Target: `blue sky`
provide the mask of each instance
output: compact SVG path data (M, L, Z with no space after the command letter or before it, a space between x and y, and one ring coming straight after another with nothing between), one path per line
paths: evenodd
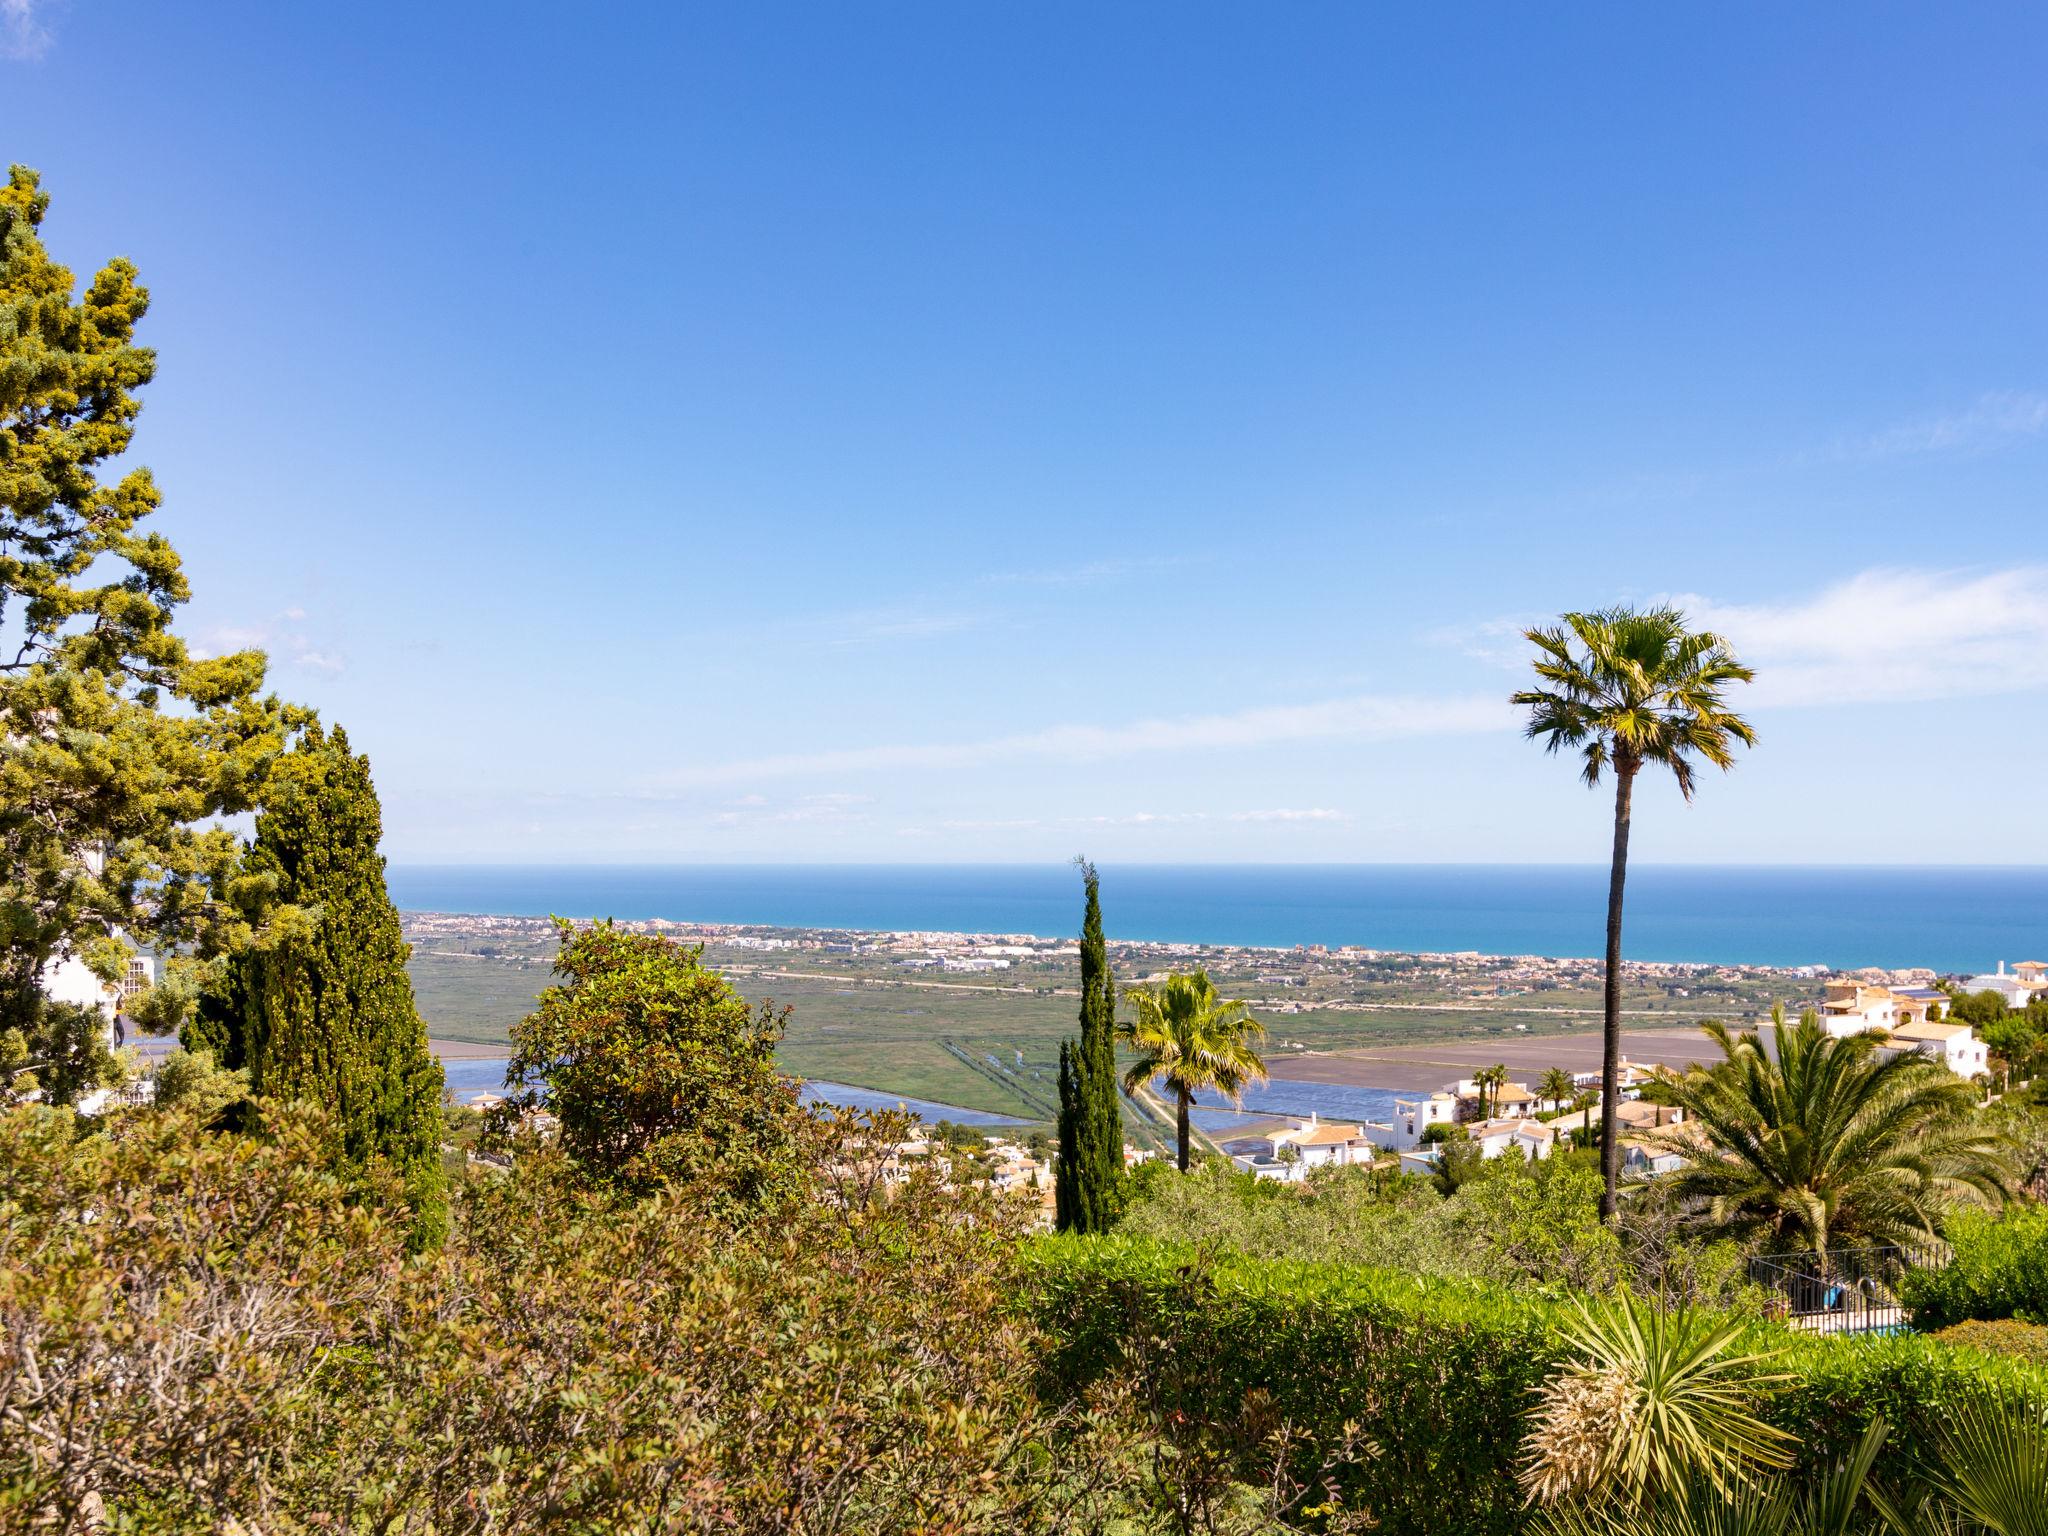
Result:
M128 253L157 296L146 334L162 358L137 440L197 589L187 628L205 644L265 643L278 687L341 722L375 762L395 860L1222 859L1593 860L1604 854L1606 804L1513 733L1519 624L1569 608L1678 595L1754 661L1758 751L1686 809L1666 785L1638 797L1637 856L1667 861L2048 861L2048 557L2041 540L2048 459L2047 13L2038 7L919 5L353 7L0 0L0 150L44 172L52 247L80 271Z

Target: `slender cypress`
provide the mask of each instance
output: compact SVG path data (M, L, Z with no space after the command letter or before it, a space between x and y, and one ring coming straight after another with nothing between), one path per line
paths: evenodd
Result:
M1106 1231L1120 1213L1124 1174L1115 1059L1115 991L1108 965L1100 910L1098 878L1093 865L1081 859L1086 901L1080 948L1081 990L1080 1037L1062 1041L1059 1081L1061 1108L1058 1130L1060 1149L1055 1176L1056 1221L1060 1229L1087 1233Z
M332 1115L334 1155L344 1167L366 1172L378 1166L395 1176L415 1214L414 1244L437 1243L447 1223L439 1150L443 1075L431 1053L405 968L407 953L379 851L381 813L366 758L353 755L343 730L325 738L315 725L301 744L279 761L259 818L250 867L275 879L275 897L297 912L280 923L276 941L244 958L237 981L243 1012L241 1044L258 1095L318 1103Z

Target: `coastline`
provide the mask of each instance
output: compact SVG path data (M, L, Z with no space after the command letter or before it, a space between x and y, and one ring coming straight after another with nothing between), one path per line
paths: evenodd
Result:
M1103 868L1104 915L1114 943L1222 947L1276 954L1300 946L1353 947L1391 954L1583 959L1601 947L1607 880L1605 865L1305 865L1124 865ZM1945 974L1973 974L2048 946L2048 866L1741 866L1648 864L1631 866L1626 923L1627 951L1636 962L1783 969L1927 968ZM1070 866L1046 865L392 865L389 874L394 901L405 911L544 919L552 911L722 928L857 933L1023 936L1038 941L1076 931L1079 895Z

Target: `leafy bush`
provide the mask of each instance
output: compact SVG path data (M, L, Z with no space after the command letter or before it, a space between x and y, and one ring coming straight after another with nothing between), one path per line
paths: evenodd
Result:
M205 1135L177 1115L121 1115L104 1134L79 1138L69 1115L31 1109L0 1115L0 1508L0 1529L472 1532L997 1533L1103 1530L1130 1481L1123 1420L1034 1395L1040 1339L1013 1305L1015 1230L998 1205L915 1178L880 1199L872 1148L903 1133L897 1124L848 1126L840 1161L771 1221L732 1226L693 1188L630 1203L592 1187L556 1153L523 1156L512 1172L459 1188L447 1242L408 1259L399 1189L371 1198L326 1169L318 1121L274 1112L266 1138Z
M1619 1228L1604 1226L1597 1217L1601 1182L1596 1158L1559 1154L1537 1164L1510 1157L1477 1162L1446 1199L1428 1180L1361 1168L1320 1169L1299 1185L1251 1178L1216 1158L1188 1178L1153 1176L1137 1179L1120 1229L1129 1234L1226 1248L1257 1258L1361 1263L1446 1279L1476 1279L1604 1293L1626 1283L1646 1295L1758 1309L1750 1296L1741 1255L1730 1245L1704 1244L1684 1233L1676 1215L1649 1195L1629 1200Z
M2016 1319L2048 1324L2048 1206L2015 1206L1999 1217L1965 1212L1952 1218L1947 1231L1954 1258L1946 1267L1911 1271L1902 1294L1918 1328L1934 1330L1967 1320Z
M2011 1356L2040 1366L2048 1366L2048 1326L2009 1319L1991 1321L1973 1320L1955 1324L1940 1330L1932 1336L1944 1345L1977 1349L1988 1353Z
M1515 1473L1534 1393L1575 1355L1563 1329L1569 1310L1541 1294L1449 1279L1421 1279L1353 1265L1208 1258L1190 1246L1119 1236L1104 1240L1041 1239L1029 1247L1032 1304L1054 1348L1046 1364L1054 1394L1131 1373L1158 1416L1214 1424L1231 1422L1255 1396L1297 1431L1304 1470L1350 1439L1362 1448L1331 1474L1350 1508L1371 1512L1391 1536L1515 1532L1526 1516ZM2048 1386L2040 1372L1912 1336L1808 1339L1753 1321L1747 1347L1783 1349L1770 1368L1789 1377L1758 1405L1766 1422L1800 1439L1798 1478L1848 1456L1876 1416L1894 1426L1879 1472L1897 1474L1952 1416L1957 1404L1987 1391L2007 1397Z
M678 1181L714 1188L721 1206L737 1210L772 1203L800 1188L802 1171L812 1163L794 1082L776 1072L773 1055L788 1013L765 1003L753 1009L718 972L701 965L701 950L657 935L624 931L608 921L580 929L557 919L561 945L553 970L561 980L541 993L534 1011L515 1027L507 1084L523 1085L507 1106L507 1115L540 1109L559 1119L559 1145L583 1177L641 1196Z

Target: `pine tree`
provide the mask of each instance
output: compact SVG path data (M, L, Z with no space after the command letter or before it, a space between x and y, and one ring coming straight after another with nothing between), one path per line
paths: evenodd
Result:
M380 1165L399 1180L416 1215L414 1242L423 1248L439 1240L446 1222L439 1149L443 1079L415 1005L397 911L388 896L380 853L381 814L367 759L352 754L344 731L326 737L316 725L277 765L259 817L250 868L275 880L274 896L282 906L272 941L242 958L229 998L238 990L243 1007L238 1040L228 1039L222 1060L245 1060L254 1092L267 1097L315 1102L332 1114L333 1152L341 1165L367 1173Z
M1086 1233L1106 1231L1120 1213L1124 1174L1115 1059L1115 990L1109 971L1100 909L1098 877L1093 865L1081 859L1086 901L1080 951L1081 982L1080 1037L1062 1041L1060 1069L1059 1159L1055 1171L1056 1220L1060 1229Z
M150 298L131 262L111 260L84 287L48 254L39 233L50 202L35 173L15 165L0 186L0 1013L0 1102L29 1091L81 1093L105 1076L108 1053L81 1052L77 1018L47 1006L40 979L53 961L76 956L108 983L122 978L136 946L154 947L165 969L149 1011L158 1028L179 1022L163 1005L189 995L190 972L253 937L230 892L242 840L225 819L250 808L264 771L305 714L261 696L265 658L253 651L196 659L172 627L190 589L173 545L147 525L162 499L150 472L127 457L156 357L134 339Z

